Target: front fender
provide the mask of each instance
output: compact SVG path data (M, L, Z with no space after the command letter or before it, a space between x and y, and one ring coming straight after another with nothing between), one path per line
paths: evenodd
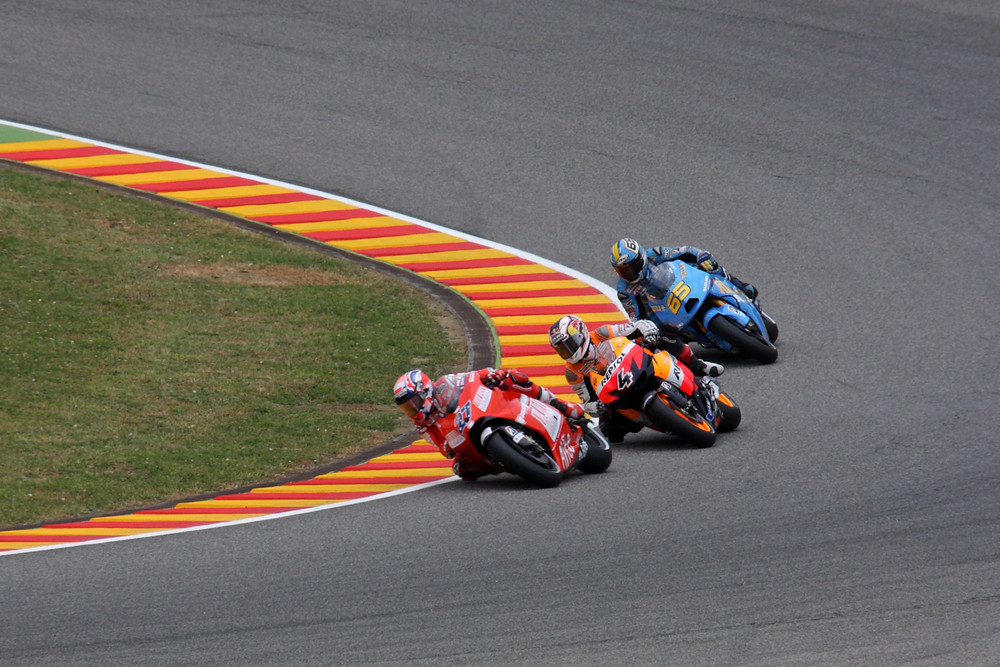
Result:
M469 432L469 439L480 453L486 455L486 453L483 443L496 431L508 426L514 426L517 430L522 430L523 426L515 422L508 419L494 416L485 416L475 423Z
M708 332L708 323L717 315L721 315L732 321L738 323L741 327L745 327L751 320L749 315L737 307L727 302L720 299L715 299L713 305L704 309L701 315L701 323L703 328Z
M720 315L744 328L750 325L758 330L764 338L768 338L767 329L761 314L755 305L733 287L716 279L713 283L711 291L711 298L702 310L700 320L701 325L706 334L720 347L728 351L731 346L727 343L718 339L709 332L708 324L714 316Z
M717 298L713 300L714 304L703 310L700 321L704 336L709 344L724 351L731 351L732 345L727 341L714 335L709 328L709 323L715 316L721 316L736 323L741 327L745 327L751 320L747 314L727 302Z

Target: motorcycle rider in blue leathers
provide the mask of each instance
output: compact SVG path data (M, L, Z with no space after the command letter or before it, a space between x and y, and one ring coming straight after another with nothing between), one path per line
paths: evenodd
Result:
M651 314L648 307L646 272L647 267L674 260L680 260L709 273L720 275L746 294L753 302L757 299L758 291L752 284L741 281L724 269L715 259L710 252L688 245L672 247L661 246L645 249L637 242L630 238L623 238L614 244L611 254L611 264L619 277L617 285L617 295L631 320L649 319Z

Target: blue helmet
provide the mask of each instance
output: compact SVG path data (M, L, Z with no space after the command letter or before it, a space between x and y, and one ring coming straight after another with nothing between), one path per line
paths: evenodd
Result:
M615 243L612 249L610 263L620 277L630 283L638 281L643 275L646 265L646 256L644 248L637 242L630 238L623 238Z

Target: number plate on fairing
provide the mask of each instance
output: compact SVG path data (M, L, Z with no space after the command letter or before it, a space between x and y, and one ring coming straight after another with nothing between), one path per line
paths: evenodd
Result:
M471 420L471 404L467 402L456 411L454 422L457 432L463 432L469 427Z

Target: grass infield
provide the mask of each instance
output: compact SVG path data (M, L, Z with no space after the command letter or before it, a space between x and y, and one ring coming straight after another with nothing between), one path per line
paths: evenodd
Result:
M281 242L190 211L71 180L0 166L0 526L6 527L135 508L167 500L255 484L323 465L386 441L407 425L391 401L391 386L401 372L418 365L433 375L464 367L465 341L450 311L419 289L370 269L305 248Z

